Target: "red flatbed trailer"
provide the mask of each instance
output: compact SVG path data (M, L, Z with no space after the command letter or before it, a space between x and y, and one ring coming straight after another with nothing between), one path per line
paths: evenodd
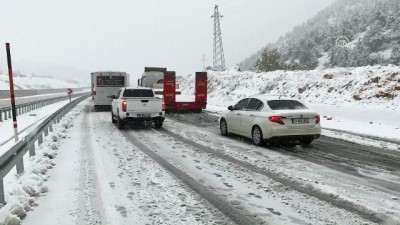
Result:
M164 74L164 86L163 95L165 106L167 112L176 111L189 111L200 112L204 109L206 109L207 101L207 72L196 72L195 77L195 102L176 102L176 76L175 71L166 71Z

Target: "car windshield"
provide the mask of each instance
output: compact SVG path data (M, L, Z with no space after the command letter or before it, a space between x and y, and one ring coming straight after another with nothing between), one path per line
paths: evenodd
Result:
M268 106L273 110L288 110L303 109L307 109L307 107L298 101L292 100L269 100L271 101L267 101Z
M126 89L123 94L123 97L154 97L154 94L152 90L148 89Z

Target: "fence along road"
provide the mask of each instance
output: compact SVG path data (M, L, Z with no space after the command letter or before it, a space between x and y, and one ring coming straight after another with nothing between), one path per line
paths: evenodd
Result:
M44 106L61 101L69 99L69 96L64 93L56 97L54 97L54 95L43 96L41 95L37 96L25 97L22 99L16 99L17 105L16 104L17 115L20 115ZM10 102L7 98L7 100L0 100L0 122L4 122L3 121L11 118L11 109ZM87 92L82 91L79 93L73 94L72 97L76 97L87 94ZM4 102L7 102L6 106L2 106L6 103Z
M53 124L59 123L62 117L66 115L69 111L79 103L85 99L89 97L89 94L85 94L66 105L61 108L38 125L35 129L22 140L19 141L11 148L4 154L0 158L0 203L6 204L5 200L3 178L16 166L17 173L20 174L24 172L24 166L23 157L28 150L30 157L35 155L35 142L37 141L40 146L43 142L43 137L48 135L53 129Z

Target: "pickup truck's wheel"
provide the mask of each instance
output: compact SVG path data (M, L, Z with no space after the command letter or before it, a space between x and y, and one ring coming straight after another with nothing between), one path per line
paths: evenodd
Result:
M163 123L162 121L154 121L154 125L155 129L160 129L162 127Z
M117 119L116 121L112 112L111 110L111 117L112 123L117 123Z
M117 121L117 125L118 129L123 129L125 125L125 122L118 117Z

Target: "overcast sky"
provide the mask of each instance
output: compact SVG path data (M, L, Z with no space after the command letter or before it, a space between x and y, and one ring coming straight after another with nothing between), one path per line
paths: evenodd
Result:
M202 54L206 55L206 65L212 65L213 21L210 17L213 13L214 4L219 4L220 13L225 16L221 22L222 34L227 67L232 67L270 42L274 42L282 35L291 30L294 26L299 25L333 2L333 0L177 0L34 0L0 0L0 69L5 75L6 67L5 41L11 43L14 68L28 74L47 74L57 76L88 77L90 71L109 70L125 71L136 77L141 75L145 66L158 66L177 71L178 76L202 70Z

